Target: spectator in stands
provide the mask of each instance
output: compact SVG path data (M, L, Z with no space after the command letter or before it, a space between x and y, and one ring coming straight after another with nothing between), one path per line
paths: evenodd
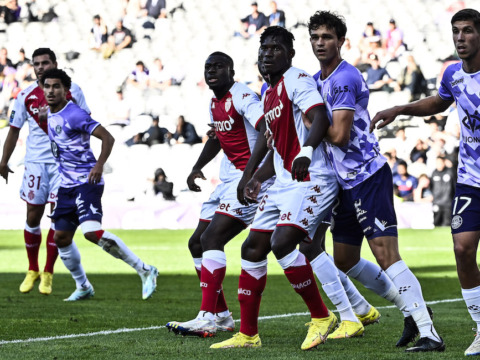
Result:
M172 74L165 67L162 62L160 58L156 58L154 61L154 66L150 74L150 86L151 88L163 91L164 90L172 85Z
M153 188L155 195L162 194L164 199L171 201L175 200L175 196L173 194L173 189L174 183L167 181L167 176L162 168L158 168L155 172L154 175Z
M140 16L147 17L152 18L150 19L156 20L160 18L166 18L167 16L166 5L166 0L147 0L145 4L140 11Z
M413 55L409 54L406 58L407 64L403 71L401 72L396 84L398 85L396 88L397 91L408 91L410 96L409 101L413 101L418 100L423 93L426 93L426 81L424 77L422 72L419 67L416 63Z
M22 47L19 51L18 61L14 66L17 70L17 71L26 64L31 64L31 60L27 58L26 59L25 51Z
M196 130L193 124L186 122L184 116L181 114L177 120L176 126L176 130L172 137L176 142L178 144L187 144L191 145L202 142L201 138L197 134Z
M3 46L0 50L0 77L5 67L14 67L13 63L12 62L8 57L8 50L4 47Z
M343 47L341 48L342 54L342 58L352 65L356 67L359 63L361 58L361 53L358 47L353 47L349 38L345 38L345 41Z
M393 176L397 175L397 173L398 163L402 160L397 158L396 152L397 151L393 148L383 154L386 158L389 165L391 169L392 173Z
M436 226L451 226L451 211L452 201L454 196L455 182L456 177L454 175L451 169L446 167L446 158L440 155L436 160L436 168L433 172L431 177L433 198L434 224Z
M398 58L407 49L403 41L403 31L396 26L396 22L394 19L390 19L389 24L389 29L387 30L386 37L384 42L384 46L386 50L387 54L387 58L390 60L394 60Z
M149 146L156 144L161 144L167 142L171 137L171 133L165 128L159 126L159 117L153 117L152 124L149 129L144 132L139 133L135 135L130 139L126 143L127 146L131 146L135 144L145 144Z
M367 75L366 82L368 86L370 91L386 91L390 92L394 90L388 85L393 83L393 79L390 76L386 69L380 66L379 57L373 53L370 57L370 63L371 67L367 71Z
M246 39L248 39L254 36L259 35L270 25L268 19L264 13L258 11L258 5L256 1L251 4L252 9L252 13L241 19L240 33L235 33L240 35Z
M419 203L432 203L433 199L433 194L430 188L430 181L429 177L425 174L421 174L418 178L418 185L416 189L414 191L414 202Z
M403 160L408 161L409 159L411 150L414 145L413 144L413 139L409 138L407 138L406 134L405 127L399 127L395 132L395 141L393 146L394 146L398 157Z
M278 9L276 1L271 1L270 3L271 13L268 18L269 24L269 26L278 26L285 27L286 22L285 15L284 11Z
M413 164L414 163L419 159L423 159L423 162L426 163L427 157L427 153L429 149L429 147L427 143L421 139L417 139L415 146L411 151L410 154L410 160Z
M5 67L3 71L4 78L1 84L0 101L0 113L6 114L10 104L10 100L13 100L18 94L20 90L19 85L16 79L16 71L14 67Z
M364 53L368 55L372 53L372 44L378 43L381 47L381 35L380 31L375 28L372 22L368 22L366 25L365 29L360 40L359 47L362 53Z
M114 52L117 52L125 48L131 48L133 44L133 38L131 33L129 29L124 26L122 20L118 20L114 29L108 39L107 45L103 53L103 57L106 59L110 57Z
M397 166L397 175L394 176L393 179L394 184L398 187L398 192L400 197L405 201L413 201L413 190L417 187L418 183L417 179L408 173L407 167L407 163L404 161L400 161Z
M108 118L111 125L117 125L122 127L126 126L130 124L130 107L129 103L125 99L123 95L123 91L121 87L118 87L116 91L116 99L110 103L108 114Z
M140 90L144 90L148 88L149 84L149 70L147 69L142 61L138 61L135 68L129 75L127 79L127 83L130 85L134 86L136 89Z
M3 19L3 22L8 25L19 20L21 8L18 4L18 0L7 0L1 2L0 11L0 19Z
M90 40L91 44L90 46L92 50L101 51L106 46L108 39L108 31L107 27L100 16L101 15L95 15L93 18L93 26L90 30L91 36Z

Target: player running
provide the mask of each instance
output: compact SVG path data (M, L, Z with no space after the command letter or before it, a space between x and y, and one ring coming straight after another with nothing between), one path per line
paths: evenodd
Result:
M311 76L299 69L292 67L292 59L295 53L293 46L294 36L284 28L274 26L266 29L260 37L259 57L269 78L270 86L263 97L265 119L273 138L274 150L268 154L264 164L255 174L246 187L246 196L256 200L262 182L276 175L275 181L261 200L250 232L242 247L242 270L239 281L238 295L241 312L240 332L228 340L212 345L211 348L260 347L261 341L258 332L258 317L262 293L266 285L267 255L272 250L295 291L302 297L310 312L311 320L306 338L301 346L301 350L308 350L324 342L337 323L335 315L327 309L321 298L309 261L295 247L306 238L310 240L323 217L328 213L338 192L338 185L332 169L320 144L329 126L323 107L323 101ZM305 126L300 115L303 111L313 123L309 132Z
M246 166L250 158L254 156L253 162L259 164L267 152L252 152L255 147L266 148L266 140L263 135L266 127L264 119L262 106L256 94L245 85L235 82L233 61L230 56L220 52L214 52L206 59L204 73L205 81L214 94L210 104L211 121L214 126L215 137L208 140L187 181L190 191L201 191L194 179L200 178L205 179L202 170L222 149L225 154L221 165L220 176L221 183L211 195L208 201L203 204L197 228L189 241L189 248L192 255L202 291L202 301L199 313L195 319L185 322L168 322L167 328L182 335L214 336L217 330L224 331L233 331L234 323L226 303L222 288L226 267L226 258L223 247L252 222L258 204L241 204L237 199L237 188L243 173L252 174L257 167ZM263 185L262 194L271 183L266 181Z
M52 210L55 202L60 181L60 176L51 151L47 132L47 121L39 121L39 107L47 105L41 85L37 81L19 93L14 105L10 120L10 127L4 144L2 158L0 162L0 174L8 183L8 175L13 172L8 166L8 162L15 148L19 133L26 121L29 125L29 132L25 160L25 171L22 185L20 191L20 196L27 204L27 215L24 236L29 263L29 268L25 278L20 287L21 293L27 293L31 291L36 280L40 277L39 292L48 296L52 291L52 286L54 265L58 255L57 247L53 239L54 233L54 224L52 223L46 240L47 252L47 258L43 273L39 271L38 257L40 246L42 240L40 224L47 203L51 203ZM32 59L34 71L38 80L47 69L58 68L55 54L50 48L38 48L33 52ZM72 83L71 89L67 94L68 99L73 99L81 108L90 113L82 91L78 85Z
M479 220L480 206L480 169L479 165L480 153L478 146L479 131L480 91L480 13L473 9L462 9L451 18L453 43L461 62L451 65L445 70L441 83L438 94L406 105L396 106L380 112L375 116L370 125L370 132L381 121L377 128L381 128L395 120L398 115L427 116L445 111L454 101L456 102L461 126L461 133L459 153L458 178L455 195L452 205L452 221L451 225L458 276L462 289L462 294L472 319L477 325L476 336L473 342L465 351L465 355L480 355L480 273L477 263L477 252L480 235L480 224Z
M339 204L334 208L332 232L334 243L335 262L340 269L378 293L385 292L381 289L399 289L400 296L418 327L421 337L413 347L406 349L407 352L428 351L442 351L446 348L442 339L436 332L422 295L420 283L401 258L398 249L398 239L396 218L393 202L393 188L392 175L385 158L380 154L377 140L368 130L370 120L367 108L369 96L368 89L359 71L341 58L340 53L346 34L346 26L342 18L324 10L312 16L308 25L312 49L320 63L321 71L315 76L320 92L324 97L331 125L326 138L328 155L332 163L340 185ZM362 241L364 236L384 273L373 268L372 264L360 258ZM388 285L390 279L394 287Z
M71 79L63 70L51 69L44 73L40 81L50 110L48 114L48 134L51 141L51 149L57 163L61 178L57 201L51 217L55 220L55 233L54 237L61 258L65 266L70 272L76 283L76 290L64 301L75 301L87 299L94 295L94 290L85 273L81 264L78 248L72 239L79 224L86 239L99 246L111 255L122 260L134 268L142 279L142 299L148 299L156 289L157 268L147 265L140 259L115 235L103 230L101 225L102 213L101 199L104 187L103 166L112 150L114 139L106 129L90 117L91 116L73 102L65 99L71 85ZM90 147L90 135L98 138L102 141L100 157L96 160ZM48 108L42 107L40 112L47 112Z

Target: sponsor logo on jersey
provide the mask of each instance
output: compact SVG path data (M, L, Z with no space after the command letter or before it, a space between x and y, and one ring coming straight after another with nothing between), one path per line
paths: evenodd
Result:
M480 137L474 136L476 137L468 136L463 136L462 138L463 142L468 143L480 143Z
M274 108L268 111L265 115L265 119L267 123L268 124L269 124L275 119L280 117L281 116L281 112L283 108L284 107L282 102L279 99L279 105L278 105Z
M252 295L251 294L251 290L239 288L238 291L239 296L240 294L248 296Z
M34 94L33 94L27 98L27 100L32 99L38 99L38 97Z
M252 94L248 93L244 93L242 97L242 99L244 99Z
M228 98L225 103L225 110L227 113L230 109L232 104L232 99L230 98Z
M464 78L463 77L458 79L457 79L451 82L450 83L452 87L453 87L459 84L459 83L463 83L464 82Z
M302 289L310 285L311 285L311 279L309 279L301 283L295 284L291 284L291 286L295 289Z
M451 225L452 229L457 229L462 225L463 221L462 217L459 215L455 215L452 219Z
M308 75L304 73L301 73L299 74L297 79L299 79L303 77L308 77Z
M230 115L228 120L218 121L214 121L215 131L222 132L233 130L232 129L235 121L234 120Z
M218 206L218 210L222 210L229 211L230 205L231 204L227 204L223 203Z
M34 199L35 195L33 190L30 190L28 194L28 198L30 201Z
M200 282L200 287L202 287L207 288L208 286L208 284L204 282Z
M35 115L39 113L39 112L38 108L34 108L33 105L34 104L31 104L29 109L32 114Z
M235 209L234 211L236 214L241 216L242 214L243 216L243 212L242 209Z
M90 204L90 209L91 213L95 215L97 214L102 215L98 210L98 208L96 208L92 205L94 204Z
M288 212L288 213L285 214L285 213L280 216L280 219L281 221L288 220L290 221L292 219L290 218L292 214L290 213L292 212Z
M282 89L282 85L283 83L281 82L278 84L277 91L278 96L280 96Z

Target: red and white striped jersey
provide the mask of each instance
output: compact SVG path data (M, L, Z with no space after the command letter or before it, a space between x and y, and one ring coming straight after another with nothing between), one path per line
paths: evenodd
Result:
M43 90L39 87L37 81L19 93L15 101L10 118L10 126L18 128L22 128L26 120L29 125L29 134L27 138L25 161L30 162L56 163L52 154L50 141L48 135L48 129L46 121L40 124L38 116L39 112L39 107L47 105ZM81 88L77 85L72 83L70 91L67 95L67 99L73 99L83 109L90 114L90 110L87 105Z
M316 84L312 76L300 69L291 67L284 74L280 80L273 88L269 87L264 94L263 99L265 118L268 127L273 135L274 143L274 162L277 181L286 184L292 182L291 169L293 161L308 137L309 131L304 124L302 118L302 113L307 114L310 109L324 104L323 100L317 89ZM314 178L335 176L330 163L327 159L322 144L314 150L307 180Z
M263 109L262 104L255 93L245 85L240 83L235 83L228 92L222 99L212 98L210 105L210 110L211 120L214 125L216 134L225 155L221 165L220 174L220 180L226 182L239 176L243 171L250 157L258 135L257 127L260 121L263 117Z

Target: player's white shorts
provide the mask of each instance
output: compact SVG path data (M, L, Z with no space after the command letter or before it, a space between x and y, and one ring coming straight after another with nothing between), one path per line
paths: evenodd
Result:
M268 232L273 232L276 226L292 226L304 231L306 235L307 240L311 241L317 228L320 223L330 212L338 193L338 184L335 178L327 181L318 179L308 182L293 182L287 185L281 185L276 182L268 189L265 195L259 204L255 218L251 226L251 231Z
M228 182L220 183L216 188L207 201L203 203L200 216L200 221L210 222L216 212L236 219L243 223L246 227L251 224L255 215L258 205L257 203L246 206L242 205L237 199L237 187L241 177L240 176ZM273 182L273 178L262 183L262 186L258 198L261 199Z
M57 197L57 193L61 180L57 165L54 163L44 163L26 162L23 181L20 191L20 197L29 204L36 205L43 205L48 202L55 203Z

